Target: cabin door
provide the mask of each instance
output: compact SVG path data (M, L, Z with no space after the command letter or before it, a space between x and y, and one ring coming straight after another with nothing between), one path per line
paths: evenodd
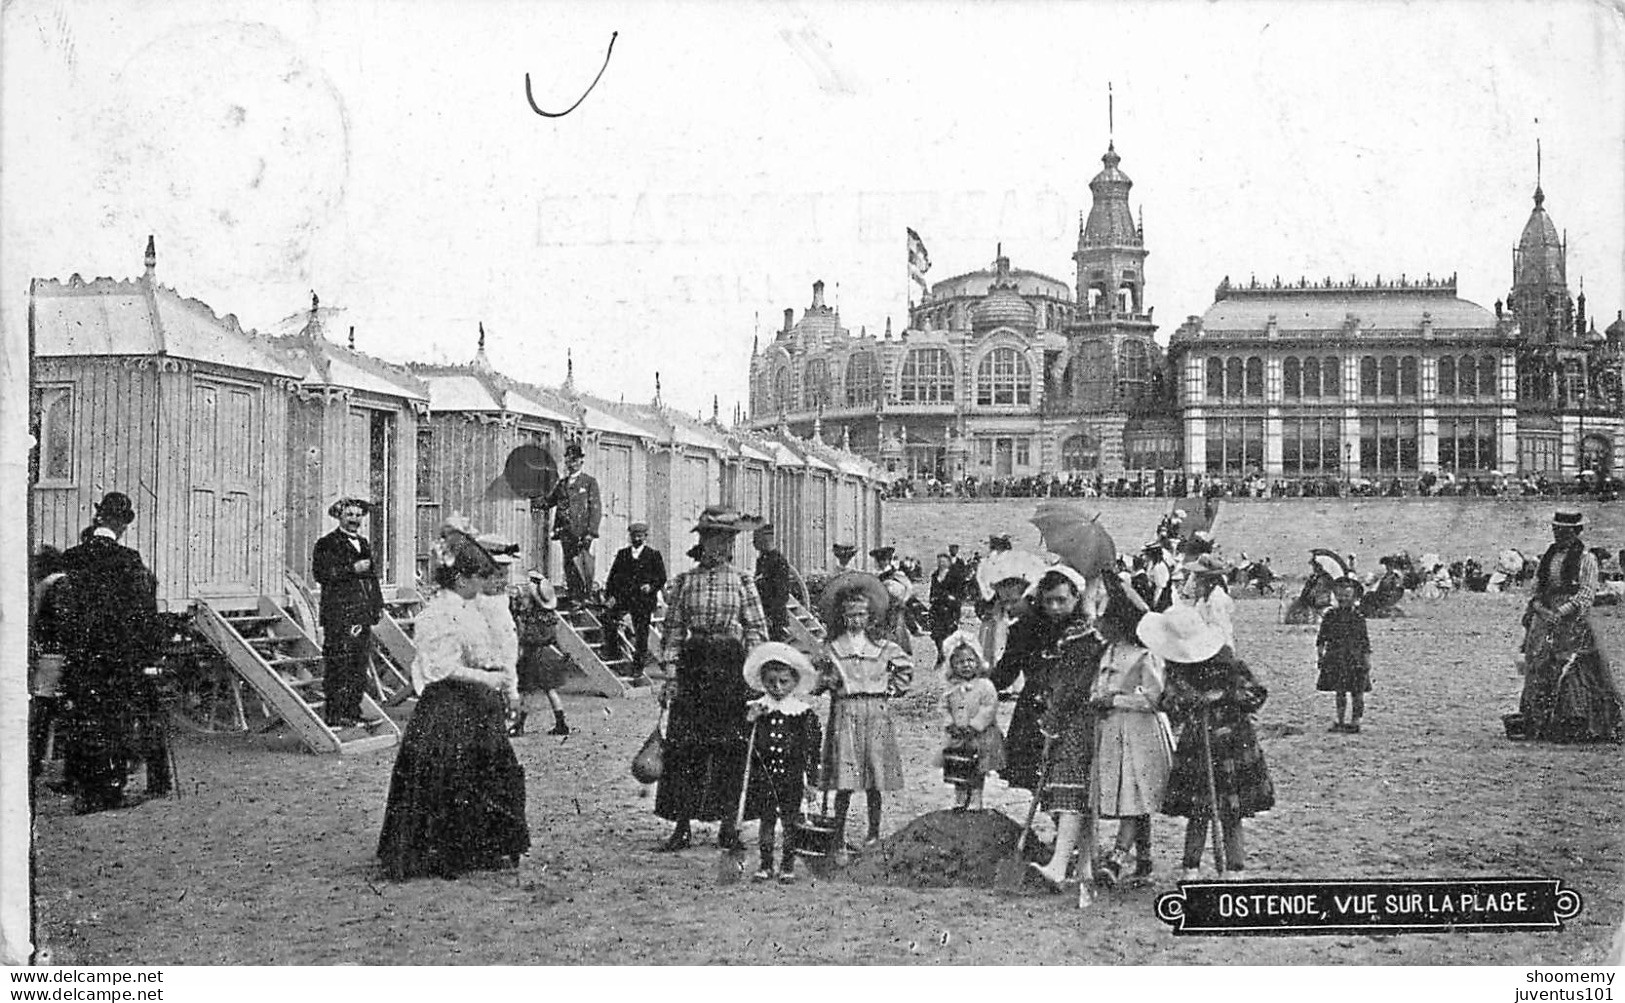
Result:
M192 384L191 431L188 584L193 595L257 595L262 547L253 527L259 524L258 508L265 442L258 432L261 419L258 387L197 377Z
M601 548L605 556L613 555L626 541L626 527L634 520L649 521L632 513L632 452L629 446L605 443L600 441L598 453L601 465L600 483L604 522L600 532L605 545Z
M394 414L380 409L351 407L348 417L345 468L341 476L345 495L370 501L373 507L364 526L364 531L373 549L373 563L383 581L395 580L393 563L396 527L393 471L397 460L397 434Z

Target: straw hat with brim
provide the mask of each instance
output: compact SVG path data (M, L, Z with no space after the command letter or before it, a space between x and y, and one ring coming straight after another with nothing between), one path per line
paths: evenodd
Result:
M1187 664L1201 663L1217 654L1225 645L1224 635L1219 628L1206 622L1193 606L1176 606L1163 613L1151 612L1142 617L1135 633L1146 648L1166 661Z
M741 532L752 532L761 525L760 520L741 515L735 508L722 505L713 505L707 507L701 514L696 524L690 531L695 533L718 532L734 533Z
M339 518L343 510L348 507L357 507L361 509L363 516L369 515L374 509L373 503L367 500L353 497L341 497L329 506L328 513L331 518Z
M1551 524L1553 528L1564 528L1583 529L1585 525L1584 513L1576 512L1560 512L1555 512Z
M837 543L832 546L832 552L838 558L844 558L856 555L857 550L854 545Z
M547 609L555 609L557 605L557 596L556 589L547 578L545 573L538 569L530 572L528 576L530 581L534 584L541 605Z
M1203 554L1196 560L1186 564L1183 569L1188 573L1200 576L1211 576L1226 577L1233 571L1232 566L1221 558L1211 554Z
M842 594L854 589L858 590L868 602L871 624L878 624L879 619L885 615L890 605L890 597L879 578L866 572L851 571L837 575L825 583L819 598L820 613L826 626L832 631L839 630L842 620L841 611L837 603Z
M769 665L777 663L789 666L796 671L797 681L791 695L803 696L810 692L814 684L815 671L812 662L803 652L788 644L780 642L766 642L751 649L744 662L743 675L746 682L753 690L766 692L761 678L763 670Z

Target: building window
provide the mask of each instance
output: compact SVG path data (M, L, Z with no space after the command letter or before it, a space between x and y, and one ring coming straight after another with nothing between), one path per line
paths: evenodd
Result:
M853 406L865 405L875 402L880 396L880 375L874 352L859 352L850 357L846 366L845 389L846 405Z
M1611 473L1612 445L1610 440L1603 435L1589 434L1582 438L1580 445L1579 465L1582 472L1590 471L1601 477Z
M1360 471L1364 476L1378 476L1418 472L1418 421L1413 418L1363 418L1361 422L1361 444Z
M1416 356L1405 356L1400 359L1399 372L1399 396L1409 399L1415 399L1418 395L1418 361Z
M1123 344L1121 370L1123 380L1131 382L1143 382L1148 379L1150 366L1146 345L1137 341L1130 341Z
M1099 468L1099 454L1100 444L1098 439L1089 433L1081 433L1070 437L1063 442L1061 452L1062 467L1064 471L1093 471Z
M1243 384L1243 361L1238 357L1230 357L1226 363L1225 397L1229 398L1238 399L1242 396Z
M1334 418L1287 418L1282 421L1282 445L1283 471L1286 476L1335 476L1339 473L1341 444L1340 421Z
M1322 395L1326 397L1339 397L1342 393L1341 363L1337 356L1327 356L1322 359L1321 366L1321 377Z
M1440 470L1454 472L1489 472L1497 468L1496 420L1492 418L1441 418L1438 423L1438 461Z
M1221 400L1224 395L1224 361L1217 357L1209 357L1206 361L1206 397L1210 400Z
M977 390L977 404L982 405L1031 404L1031 371L1026 359L1020 352L1012 348L1005 347L992 350L983 357L978 367Z
M822 358L814 358L808 362L804 371L803 398L806 409L811 410L830 406L833 402L831 392L831 378L827 361Z
M1564 370L1564 396L1566 403L1570 406L1583 406L1586 401L1586 383L1583 366L1579 360L1571 358L1566 363Z
M1378 394L1378 371L1377 360L1370 356L1361 357L1360 366L1360 392L1359 396L1363 399L1375 399Z
M1181 443L1178 437L1165 434L1136 434L1125 438L1125 467L1130 470L1163 470L1176 469L1182 466Z
M1302 396L1304 375L1301 361L1296 356L1288 356L1283 361L1282 369L1283 381L1283 394L1286 399L1298 399Z
M1559 438L1555 435L1549 436L1529 436L1520 438L1520 472L1527 474L1555 473L1560 469L1559 458Z
M911 350L905 358L900 375L900 400L909 403L953 402L954 398L954 376L952 363L948 351L938 348L921 348Z
M1030 466L1031 460L1030 439L1026 438L1018 438L1015 442L1015 464L1019 467L1023 467Z
M1480 358L1479 365L1479 393L1480 397L1494 398L1497 394L1496 380L1497 368L1496 358L1492 355L1485 355Z
M773 376L771 408L775 412L782 413L790 410L793 405L790 393L790 378L788 366L782 366L775 371Z
M1392 356L1383 356L1379 364L1379 396L1383 397L1394 398L1398 396L1398 360Z
M69 486L74 480L74 411L73 386L43 387L39 392L37 443L38 459L36 483L48 486Z
M1438 396L1447 398L1456 396L1456 370L1454 357L1444 356L1438 360L1437 367Z
M1264 394L1264 368L1262 359L1255 356L1248 359L1246 363L1246 373L1245 396L1249 398L1262 398Z
M1263 418L1216 418L1206 420L1207 472L1211 474L1243 475L1263 471Z
M415 498L420 501L433 501L435 497L435 474L438 468L434 456L434 428L426 424L422 424L417 427L416 443Z

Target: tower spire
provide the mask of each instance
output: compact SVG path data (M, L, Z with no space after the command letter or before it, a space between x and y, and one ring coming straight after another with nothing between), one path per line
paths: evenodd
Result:
M1113 145L1114 137L1114 101L1112 91L1112 84L1109 80L1108 85L1108 128L1109 146Z
M1537 128L1537 183L1534 195L1535 204L1537 208L1543 206L1544 196L1542 185L1542 156L1541 139L1538 133L1538 117L1535 121Z

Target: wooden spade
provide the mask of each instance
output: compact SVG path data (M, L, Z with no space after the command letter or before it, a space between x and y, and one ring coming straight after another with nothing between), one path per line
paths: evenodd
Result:
M744 848L730 850L724 847L719 853L717 867L718 885L732 885L742 880L747 866L747 854ZM752 723L747 744L743 781L733 820L733 831L737 834L742 821L754 758L754 745L759 721Z

